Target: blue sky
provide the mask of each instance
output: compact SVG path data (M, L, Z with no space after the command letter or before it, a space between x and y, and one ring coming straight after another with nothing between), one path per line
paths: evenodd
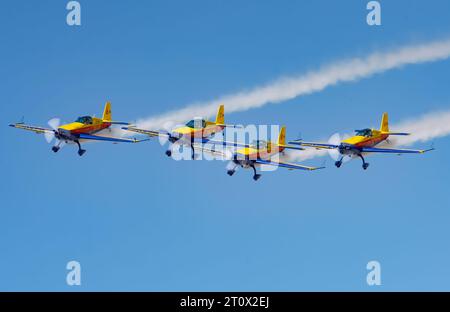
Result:
M255 184L249 171L240 171L230 179L222 162L190 161L177 162L164 156L164 150L156 141L132 145L90 144L81 159L71 145L55 155L42 137L6 127L24 116L28 123L45 126L48 119L57 116L68 122L83 114L101 114L105 100L112 101L114 118L131 121L263 84L279 77L307 72L331 62L404 45L450 37L449 1L382 1L382 27L369 27L366 23L366 1L155 1L82 1L82 26L67 27L65 1L40 1L3 1L0 20L2 38L0 83L1 137L3 141L0 222L0 290L60 290L64 291L121 290L173 291L282 290L449 290L450 254L448 247L450 211L449 188L449 137L434 140L436 151L422 156L379 155L370 159L371 167L365 172L356 160L337 170L328 159L328 169L310 173L279 170L266 174ZM392 123L450 107L448 76L450 65L448 61L409 66L353 83L342 84L311 95L249 111L225 115L227 121L248 124L286 124L289 138L295 138L300 130L304 138L320 139L333 133L378 125L382 111L389 111ZM66 286L66 263L72 259L82 263L82 286ZM366 264L373 259L381 263L383 286L369 287L366 283ZM319 166L323 159L314 159L306 163Z

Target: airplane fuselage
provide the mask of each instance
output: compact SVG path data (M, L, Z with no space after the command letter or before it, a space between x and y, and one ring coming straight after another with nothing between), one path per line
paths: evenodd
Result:
M247 147L239 149L236 151L235 155L238 160L253 160L262 159L266 160L269 159L276 154L282 152L285 148L273 143L269 142L267 146L268 147L263 148Z
M108 128L112 125L108 122L104 122L103 120L97 118L93 118L93 120L91 124L86 124L78 122L75 122L63 125L58 128L63 130L68 131L72 134L79 134L81 133L92 134Z
M342 165L342 161L345 156L354 157L358 157L362 159L363 163L363 169L368 169L369 164L365 162L363 155L363 149L369 147L373 147L387 139L389 135L378 130L372 129L368 129L371 134L369 135L357 135L349 138L342 141L338 147L338 152L342 155L341 159L337 160L335 164L338 168Z
M92 123L87 124L79 122L75 122L59 126L55 133L56 139L64 141L67 143L73 143L79 139L79 134L93 134L103 130L108 129L112 124L108 122L105 122L101 119L92 117Z
M177 128L172 131L172 136L177 136L179 141L181 140L189 144L196 139L208 138L215 134L223 131L225 127L216 125L213 122L211 125L207 125L203 128L192 128L185 126Z
M194 159L195 157L194 142L203 139L208 139L216 133L224 131L225 126L217 125L212 122L206 122L205 127L196 128L185 126L177 128L173 130L169 137L169 141L173 144L179 145L189 146L191 149L191 158ZM172 144L167 151L166 150L166 155L170 157L172 154Z
M233 156L232 161L232 166L228 168L227 172L229 176L233 175L237 167L239 166L245 169L253 169L254 173L254 180L258 180L261 175L256 173L256 167L260 165L255 161L260 160L268 160L275 155L279 153L284 151L285 148L271 142L267 142L267 146L260 148L256 147L248 147L242 148L237 150Z
M339 147L340 153L345 155L356 154L360 154L362 148L367 147L373 147L387 139L389 135L373 129L371 136L362 136L356 135L342 141Z

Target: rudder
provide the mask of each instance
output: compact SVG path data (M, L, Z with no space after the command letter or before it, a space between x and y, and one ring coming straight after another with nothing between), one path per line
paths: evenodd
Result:
M284 146L285 144L286 146L286 128L287 127L283 126L280 131L278 138L278 145Z
M389 132L388 119L388 113L384 112L386 113L383 113L382 118L380 129L381 132L385 132L387 133Z
M111 104L108 100L105 105L102 119L105 121L110 121L112 120L111 105Z
M215 123L217 124L221 124L221 125L225 124L224 117L224 105L222 105L224 104L220 105L216 116L216 119Z

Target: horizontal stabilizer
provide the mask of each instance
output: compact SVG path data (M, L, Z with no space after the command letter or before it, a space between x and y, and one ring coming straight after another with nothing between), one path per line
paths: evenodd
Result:
M218 126L232 128L245 128L241 125L238 125L224 124L215 124Z
M115 121L103 121L109 123L113 125L129 125L131 124L127 122Z
M382 132L382 134L395 135L402 136L406 136L410 135L410 133L394 132Z

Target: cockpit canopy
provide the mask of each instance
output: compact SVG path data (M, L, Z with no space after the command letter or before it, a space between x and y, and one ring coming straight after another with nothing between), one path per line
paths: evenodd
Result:
M372 136L372 130L370 129L364 129L360 130L355 130L356 135L359 136L369 137Z
M93 122L93 121L92 117L88 116L83 116L78 118L77 118L75 122L85 124L92 124Z
M207 123L206 120L202 119L193 119L186 123L186 126L190 128L197 129L205 128Z

